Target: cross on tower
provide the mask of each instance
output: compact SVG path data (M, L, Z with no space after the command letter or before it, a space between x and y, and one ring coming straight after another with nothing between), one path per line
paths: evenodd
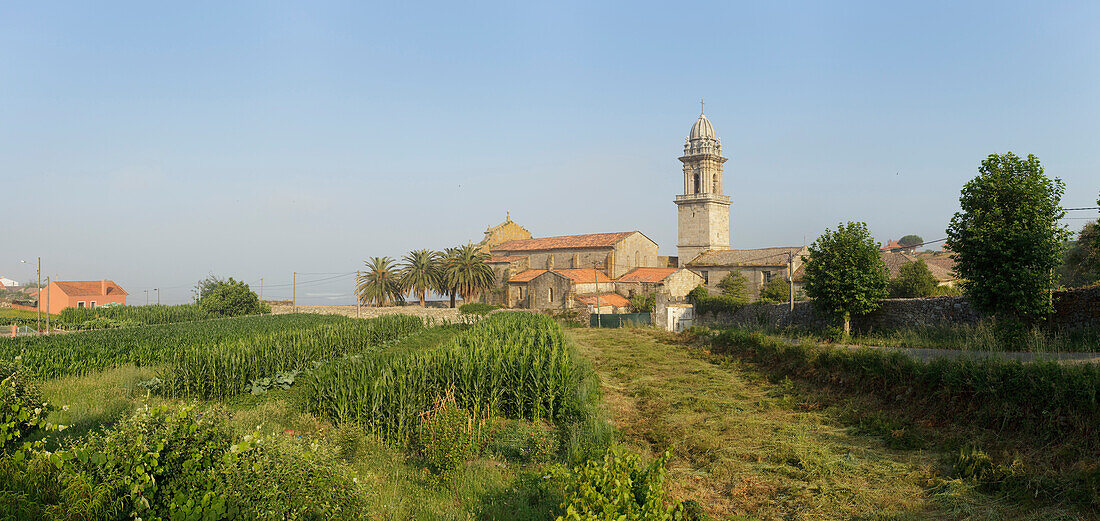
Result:
M703 114L704 110L703 111L704 103L703 98L700 99L701 110L701 114Z

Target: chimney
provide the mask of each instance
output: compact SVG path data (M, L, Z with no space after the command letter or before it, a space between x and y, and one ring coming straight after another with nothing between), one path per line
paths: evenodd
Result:
M107 281L105 280L101 280L101 294L106 296L107 292Z

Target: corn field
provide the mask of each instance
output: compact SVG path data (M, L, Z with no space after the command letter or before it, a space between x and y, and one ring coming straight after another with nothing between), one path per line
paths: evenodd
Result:
M323 361L338 358L345 355L378 349L386 343L407 336L424 328L422 318L404 315L389 315L367 320L349 320L334 324L226 339L213 345L195 344L176 351L169 357L168 366L161 374L165 394L173 396L186 396L208 398L226 398L243 393L250 381L289 371L302 371L312 369Z
M94 331L33 337L0 338L0 360L10 360L20 355L24 365L32 370L40 378L47 379L72 375L85 375L109 368L132 364L139 366L155 365L170 360L174 353L190 345L208 345L232 339L273 333L280 330L309 328L327 324L337 324L354 320L334 315L302 315L256 316L141 327Z
M452 341L436 348L409 352L382 351L323 364L300 382L307 410L336 422L358 421L372 436L399 443L407 443L420 413L429 409L436 398L453 390L456 402L479 417L499 415L515 418L567 421L580 418L583 407L577 393L582 375L576 363L574 350L557 324L549 317L525 313L502 313L492 315L456 336Z
M59 326L66 329L79 329L84 324L95 319L100 318L121 321L131 321L139 324L150 325L197 321L212 318L196 304L177 305L117 306L90 308L78 308L70 307L62 310L56 320Z

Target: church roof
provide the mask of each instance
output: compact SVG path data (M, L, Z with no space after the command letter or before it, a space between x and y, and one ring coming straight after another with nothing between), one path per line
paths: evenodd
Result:
M495 252L537 251L541 250L574 249L610 247L637 231L625 232L589 234L513 240L505 242L491 249Z
M712 125L703 113L701 113L691 129L689 136L689 140L701 139L705 138L712 139L717 139L716 133Z
M513 276L509 280L509 282L517 283L520 282L528 282L533 279L546 272L548 270L542 269L530 269L519 273Z
M711 250L703 253L687 264L690 266L786 266L788 262L788 254L799 256L805 254L805 246L798 246L794 247L776 247L756 249L722 250Z
M619 278L617 282L654 283L662 282L681 268L644 267L638 267Z

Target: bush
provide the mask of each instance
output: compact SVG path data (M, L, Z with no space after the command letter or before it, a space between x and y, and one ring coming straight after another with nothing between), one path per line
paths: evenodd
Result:
M750 299L747 290L747 280L740 271L734 271L726 275L717 285L724 295L743 304L748 303Z
M962 296L962 291L958 287L950 286L937 286L933 288L930 296L936 297L941 296Z
M0 453L7 452L21 445L26 436L32 432L46 427L45 419L48 413L48 407L41 401L41 394L33 374L17 361L0 361Z
M694 305L696 315L701 316L705 314L725 312L730 313L734 312L746 305L746 301L739 297L723 295L717 296L711 296L705 286L700 285L691 291L687 296L687 300Z
M654 311L656 302L656 295L653 293L647 293L645 294L638 294L631 297L630 300L632 310L636 313L650 313Z
M500 306L493 305L485 303L470 303L459 306L459 310L461 314L474 314L484 316L493 310L500 309Z
M790 298L790 284L785 277L775 276L761 288L760 297L760 301L766 303L775 303L788 302Z
M205 291L198 303L203 312L216 317L227 317L270 313L270 307L265 303L260 302L256 293L251 291L248 285L242 281L236 281L231 277L226 281L219 281Z
M420 415L416 433L416 446L428 469L440 479L449 479L472 456L474 446L473 421L468 412L455 403L453 393L437 401L433 407Z
M538 463L550 461L557 452L557 437L553 426L543 422L520 420L499 420L488 435L487 450L508 460L529 463Z
M919 259L901 266L897 277L889 281L889 288L891 296L895 298L921 298L931 296L937 285L935 277L923 259Z
M683 504L665 499L666 465L672 453L668 452L648 465L641 465L638 456L614 447L597 460L592 460L560 476L564 499L561 506L563 513L557 520L626 521L659 521L684 519L684 509Z

